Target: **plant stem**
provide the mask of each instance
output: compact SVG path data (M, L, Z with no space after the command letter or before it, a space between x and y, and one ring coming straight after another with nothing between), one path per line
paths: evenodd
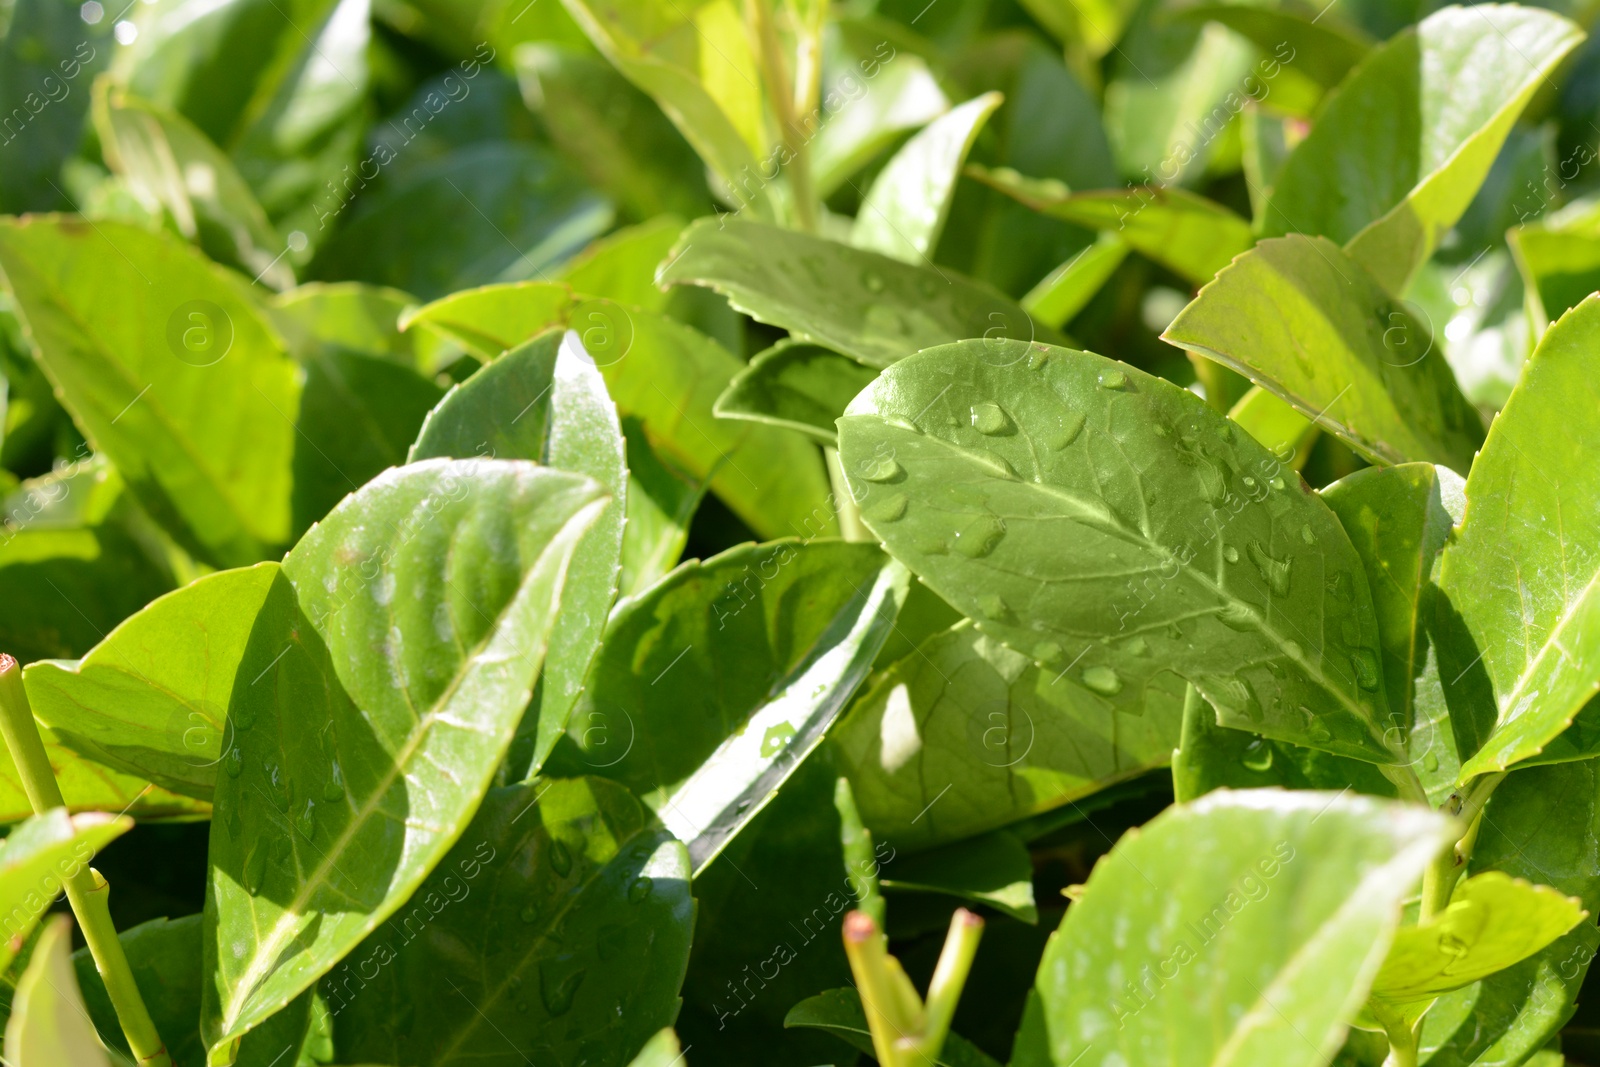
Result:
M1369 1004L1377 1019L1383 1026L1390 1043L1390 1049L1382 1067L1418 1067L1418 1043L1416 1030L1400 1017L1376 1002Z
M1447 814L1457 816L1466 824L1463 832L1451 846L1442 850L1424 874L1419 922L1426 922L1448 907L1456 883L1470 859L1486 804L1496 788L1506 776L1505 771L1477 777L1465 790L1453 794L1440 808Z
M937 1062L971 966L984 926L982 918L964 908L958 908L953 915L944 945L929 986L925 1004L924 1033L916 1048L929 1063Z
M65 892L130 1047L139 1064L151 1067L171 1067L172 1063L139 992L108 910L109 884L94 869L83 866L64 881ZM0 653L0 730L34 812L40 814L65 804L31 710L22 679L22 668L12 656Z
M748 21L754 30L765 84L788 158L783 165L788 178L797 227L804 232L814 233L818 231L819 207L812 181L809 159L809 134L801 125L797 112L797 96L772 11L771 0L747 0ZM808 86L805 96L808 100L811 94ZM807 67L808 78L813 76Z

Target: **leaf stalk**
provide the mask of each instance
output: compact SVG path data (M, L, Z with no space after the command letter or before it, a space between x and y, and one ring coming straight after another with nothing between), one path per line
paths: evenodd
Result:
M172 1067L172 1062L139 991L109 913L109 884L98 872L84 864L63 881L67 897L131 1050L142 1067ZM24 686L21 666L9 654L0 654L0 733L17 768L25 792L36 815L66 805L44 747Z

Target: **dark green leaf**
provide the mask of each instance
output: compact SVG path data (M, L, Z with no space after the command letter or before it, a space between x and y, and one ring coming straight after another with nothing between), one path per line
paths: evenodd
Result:
M78 7L55 0L17 0L8 11L3 43L0 47L0 113L6 118L0 147L6 148L6 166L0 170L0 212L11 213L59 209L69 206L62 169L65 162L79 150L84 120L90 109L91 82L108 64L114 50L109 19L95 27L85 22Z
M819 345L801 341L786 340L756 355L746 369L737 374L717 400L713 410L717 416L767 423L802 432L829 446L837 443L836 422L852 398L876 378L877 371Z
M878 836L908 850L959 840L1080 799L1110 785L1167 763L1179 738L1183 685L1173 675L1157 675L1146 689L1114 701L1029 660L963 622L926 640L876 678L832 733L832 746L854 789L864 819Z
M354 1061L519 1067L526 1063L624 1063L677 1014L694 916L687 854L624 788L604 780L537 781L490 792L460 840L396 916L368 937L320 987L333 1019L336 1047L342 1059Z
M988 906L1021 921L1035 925L1039 919L1033 893L1033 865L1026 845L1014 835L998 830L911 856L899 857L882 871L884 889L944 894Z
M870 1054L873 1050L868 1024L858 992L853 988L840 988L830 990L796 1004L784 1018L785 1028L811 1028L831 1033L860 1051ZM957 1034L947 1035L943 1049L936 1062L939 1067L998 1067L996 1061Z
M646 593L619 606L610 623L588 687L574 710L568 735L572 746L560 756L561 773L596 773L626 783L659 811L668 828L689 845L696 871L704 868L816 746L868 672L905 596L907 574L874 546L831 541L781 541L732 549L705 562L687 562Z
M1423 459L1466 472L1483 437L1481 418L1460 392L1448 363L1436 348L1432 331L1403 303L1390 298L1359 262L1330 242L1318 237L1293 236L1264 241L1222 271L1167 328L1162 339L1235 369L1296 407L1320 426L1335 433L1372 462L1391 464Z
M183 545L219 565L247 565L272 554L290 540L290 463L299 390L297 370L242 282L176 240L113 222L91 224L65 216L45 216L0 224L0 260L47 375L95 450L111 460L142 505Z
M1449 821L1420 807L1333 793L1221 792L1167 812L1117 845L1098 865L1044 954L1037 981L1054 1062L1119 1060L1132 1064L1185 1062L1297 1067L1325 1064L1337 1050L1397 927L1402 902L1437 851L1454 837Z
M919 349L968 337L1051 339L1051 330L1034 324L1020 307L987 286L940 269L914 266L835 242L750 221L707 219L691 224L657 277L661 284L702 284L724 294L735 308L873 366L884 367Z
M212 1054L272 1015L322 975L408 898L466 825L508 744L539 669L571 553L607 501L593 481L517 460L433 460L388 471L341 504L288 554L252 633L238 677L253 680L236 691L228 713L236 736L218 780L206 904L204 1038Z
M1010 342L971 341L923 352L886 370L840 419L840 456L867 523L898 557L986 633L1100 694L1136 700L1155 675L1169 670L1195 684L1228 724L1360 759L1389 764L1400 759L1398 744L1388 738L1376 623L1361 563L1334 515L1270 455L1193 394L1171 383L1090 353Z

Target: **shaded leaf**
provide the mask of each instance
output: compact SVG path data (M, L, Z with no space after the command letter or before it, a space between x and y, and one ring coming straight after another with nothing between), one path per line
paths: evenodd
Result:
M1110 699L1033 662L964 622L927 639L877 677L831 734L831 746L851 783L864 819L877 836L909 850L957 841L1081 799L1113 784L1166 764L1179 738L1183 684L1170 674L1156 676L1145 690Z
M1448 820L1420 807L1334 794L1254 790L1218 793L1167 812L1123 840L1099 863L1045 953L1037 980L1053 1060L1063 1064L1094 1053L1128 1062L1324 1064L1339 1047L1395 932L1401 905L1436 852L1454 838Z
M1258 444L1238 432L1194 394L1133 368L1089 353L1015 343L966 342L923 352L886 370L839 421L841 460L867 524L899 558L987 634L1103 696L1136 695L1163 669L1185 677L1218 709L1222 723L1367 761L1395 763L1377 653L1377 628L1361 563L1335 517Z
M321 976L408 897L463 829L507 746L537 675L571 553L606 501L593 481L524 462L434 460L388 471L341 504L287 555L251 635L239 676L254 680L236 693L229 711L237 739L228 760L238 770L218 777L205 912L205 988L201 1030L212 1054L269 1017ZM359 860L360 880L348 873Z
M1431 332L1404 303L1390 298L1357 261L1324 238L1295 236L1264 241L1222 271L1167 328L1162 339L1236 370L1288 402L1374 463L1426 460L1466 471L1483 436L1481 418L1460 392L1448 363L1437 349Z
M433 336L422 332L402 333L397 325L402 315L417 302L405 292L353 282L307 283L279 295L269 304L277 325L293 352L303 360L323 347L391 361L426 373L436 369L447 355ZM459 355L458 348L448 358Z
M1033 865L1026 845L1012 834L997 830L912 856L901 856L883 870L883 885L885 889L944 894L987 906L1026 923L1036 924L1039 918L1033 892Z
M10 7L0 51L0 112L10 121L3 130L7 164L0 172L0 212L11 214L69 207L62 165L79 150L84 120L90 109L91 84L98 72L106 68L114 50L109 19L97 27L86 24L77 7L52 0L18 0Z
M336 1049L343 1060L400 1063L500 1065L516 1067L528 1062L623 1062L677 1015L694 916L687 854L624 788L608 781L580 779L541 781L490 791L462 838L396 916L369 936L320 987L333 1017ZM413 1010L428 1003L442 1010Z
M784 1028L804 1028L821 1030L832 1034L864 1053L871 1054L873 1050L868 1024L859 994L854 988L847 987L830 990L802 1001L790 1009L784 1020ZM999 1067L992 1058L957 1034L949 1033L936 1063L941 1067Z
M735 375L712 408L716 416L767 423L804 433L829 446L837 442L836 422L852 398L877 377L877 371L822 346L793 339L782 341L754 357L746 369Z

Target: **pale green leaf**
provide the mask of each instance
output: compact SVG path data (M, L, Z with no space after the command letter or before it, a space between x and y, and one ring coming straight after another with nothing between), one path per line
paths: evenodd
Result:
M893 45L869 23L840 22L836 54L826 54L819 100L824 118L810 147L810 163L818 196L828 197L877 154L908 131L919 129L945 112L950 105L924 58Z
M1303 468L1318 434L1317 426L1294 408L1274 394L1259 386L1252 386L1228 412L1228 417L1269 450L1285 465L1298 472Z
M50 905L63 893L65 881L82 871L98 851L133 827L133 818L96 813L70 815L62 809L55 809L30 817L12 828L0 848L0 909L4 915L4 940L0 942L0 968L8 967Z
M1390 718L1383 692L1376 621L1362 565L1334 515L1267 452L1193 394L1164 380L1093 354L1038 345L970 341L923 352L890 368L851 404L840 424L840 456L868 527L907 565L984 632L1099 694L1134 700L1159 673L1169 670L1197 686L1226 724L1359 759L1388 764L1400 760L1399 745L1384 735Z
M1098 293L1131 251L1131 245L1116 233L1105 230L1094 242L1055 269L1031 289L1021 300L1022 307L1038 321L1059 329L1063 327Z
M5 1060L16 1067L111 1067L112 1062L101 1043L87 1014L73 972L70 954L71 921L62 915L46 925L26 969L18 981L4 1038Z

